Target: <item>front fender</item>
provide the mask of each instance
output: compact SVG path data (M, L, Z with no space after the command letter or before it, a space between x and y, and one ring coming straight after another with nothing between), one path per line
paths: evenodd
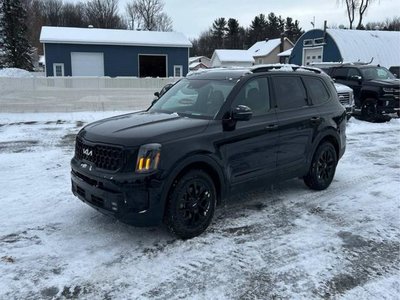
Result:
M226 177L221 165L218 163L217 159L212 157L212 153L202 152L193 152L195 153L190 153L181 159L180 159L178 164L174 164L169 170L165 170L165 174L168 174L165 179L165 183L163 186L161 201L163 209L165 209L167 202L170 189L175 179L186 169L192 165L200 164L201 165L207 165L207 167L212 168L213 172L217 175L220 183L220 191L219 195L220 199L224 199L227 193Z

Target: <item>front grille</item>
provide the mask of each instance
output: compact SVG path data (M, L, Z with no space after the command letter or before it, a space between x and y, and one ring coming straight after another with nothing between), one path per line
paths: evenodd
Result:
M75 150L75 157L79 160L85 160L90 162L94 164L98 168L114 171L118 170L122 166L123 160L123 151L121 148L102 145L90 145L86 143L81 139L77 137L76 141Z
M90 202L99 207L103 208L104 206L104 199L101 198L93 195L91 195L91 199Z
M350 105L350 94L348 93L338 93L339 100L342 105Z

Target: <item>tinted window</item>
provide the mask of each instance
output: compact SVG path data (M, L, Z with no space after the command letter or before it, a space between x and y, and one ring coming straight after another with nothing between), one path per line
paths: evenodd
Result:
M273 85L277 103L278 106L281 110L302 107L307 105L306 98L307 98L306 93L304 86L300 77L290 76L281 76L273 78Z
M372 67L368 68L365 68L361 69L362 74L364 78L364 79L368 80L381 79L394 79L395 77L386 69L382 67Z
M356 69L354 68L350 68L348 73L348 77L349 79L353 76L361 76L360 72Z
M325 102L329 99L329 93L326 88L326 87L321 80L317 78L306 77L305 76L304 81L308 89L309 94L312 100L313 104L319 104Z
M256 78L249 81L243 86L233 102L232 106L233 108L239 105L245 105L249 107L253 112L254 116L265 114L270 108L270 101L269 92L268 79L263 77L259 78Z
M181 80L174 85L150 108L149 112L160 112L171 113L175 112L182 115L190 117L202 117L211 118L215 116L225 102L226 98L234 86L235 82L231 80L209 80L185 79L187 78Z
M333 70L332 77L336 78L337 79L345 80L347 79L348 69L349 68L337 68Z

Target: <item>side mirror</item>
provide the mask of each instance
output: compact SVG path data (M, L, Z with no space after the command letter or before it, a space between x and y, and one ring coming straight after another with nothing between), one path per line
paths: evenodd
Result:
M350 77L350 80L360 82L362 79L362 77L358 75L354 75Z
M251 119L252 115L253 114L251 109L247 106L243 105L239 105L233 109L232 114L232 119L238 121L247 121Z
M155 92L154 95L155 96L158 98L160 97L160 93L159 92Z

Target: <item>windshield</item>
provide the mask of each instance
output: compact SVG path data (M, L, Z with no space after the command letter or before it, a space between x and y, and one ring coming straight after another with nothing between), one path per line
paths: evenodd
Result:
M177 83L160 98L149 110L149 112L154 112L177 113L184 116L206 118L213 118L221 108L230 92L235 84L234 80L190 79L184 78Z
M361 68L360 70L364 79L367 80L386 79L395 79L394 75L389 71L386 69L382 67L372 67L370 68Z

